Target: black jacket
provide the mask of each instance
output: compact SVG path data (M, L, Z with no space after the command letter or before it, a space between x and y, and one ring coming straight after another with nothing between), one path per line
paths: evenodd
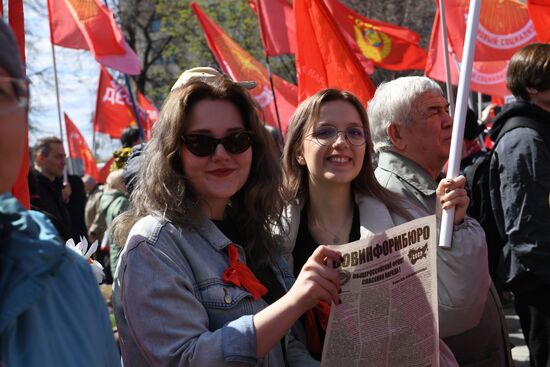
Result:
M29 183L31 202L31 209L39 211L45 214L52 222L58 231L64 241L72 237L71 222L68 210L66 205L62 199L62 178L57 178L53 181L36 170L31 170L29 174Z

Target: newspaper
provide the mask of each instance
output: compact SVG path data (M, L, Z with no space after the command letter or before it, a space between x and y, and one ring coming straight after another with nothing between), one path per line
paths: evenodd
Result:
M389 366L393 367L438 366L439 356L438 317L437 313L436 230L436 216L429 216L409 222L363 240L331 247L342 252L343 260L340 270L341 286L341 305L332 305L323 350L321 366L333 367L340 366Z

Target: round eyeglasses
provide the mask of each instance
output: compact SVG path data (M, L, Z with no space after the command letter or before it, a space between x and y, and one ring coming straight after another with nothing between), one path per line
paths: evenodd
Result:
M3 115L12 112L17 109L25 108L28 104L29 96L28 80L23 78L0 77L0 115Z
M321 145L328 146L332 145L337 139L341 132L349 144L356 146L360 146L366 144L366 130L362 127L356 126L352 126L348 127L344 130L339 130L333 126L328 125L326 126L321 126L316 128L314 132L308 136L311 137Z
M229 154L240 154L246 151L252 144L252 132L246 131L238 131L236 132L230 133L221 139L202 134L190 134L182 137L184 144L189 151L196 156L201 157L206 157L212 155L215 151L218 145L220 143Z

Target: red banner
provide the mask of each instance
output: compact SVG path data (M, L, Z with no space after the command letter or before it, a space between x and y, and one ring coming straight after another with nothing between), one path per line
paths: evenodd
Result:
M477 35L477 40L474 61L496 61L509 60L514 53L523 46L537 41L535 29L528 15L526 6L517 0L484 0L481 5L480 22ZM470 0L446 0L446 16L449 40L459 58L462 59L467 18Z
M539 41L545 43L550 43L550 2L547 0L527 0L527 9L536 30Z
M158 109L154 106L152 102L142 94L139 91L137 94L137 102L142 112L145 117L144 121L142 121L142 125L145 133L146 140L149 140L152 136L152 128L158 119L159 113Z
M266 56L276 56L284 54L295 54L295 23L291 0L248 0L249 5L256 13L260 27L262 40L264 47Z
M365 105L373 96L375 87L369 78L365 70L353 52L349 47L328 9L321 0L296 0L294 4L295 16L300 21L296 23L297 43L296 65L298 78L299 94L299 99L302 100L316 93L322 89L330 87L349 91L356 95Z
M78 129L65 112L64 116L69 150L69 157L73 159L81 159L84 166L85 174L91 176L97 181L98 173L96 161L84 138Z
M337 0L324 0L335 21L350 47L367 71L372 68L373 64L378 67L390 70L424 69L427 57L426 51L419 46L420 36L410 29L369 19L355 12L342 4Z
M111 157L103 166L102 168L98 170L98 174L96 180L97 184L104 184L110 172L110 167L113 162L115 158Z
M131 105L131 101L127 92L117 81L112 78L105 68L101 68L96 107L93 125L94 131L104 133L109 135L113 138L119 138L123 129L129 126L137 126Z
M254 97L263 109L265 123L278 128L274 99L267 72L264 66L243 49L211 20L197 4L192 3L192 7L203 29L208 44L223 71L237 81L254 80L258 86L250 90L250 94ZM297 87L273 74L273 82L282 130L285 132L289 121L297 105Z
M511 94L506 86L506 76L508 61L493 61L491 62L474 62L472 71L470 89L474 91L480 92L488 95L504 97ZM437 10L433 25L427 62L425 72L426 76L438 80L442 82L446 82L444 59L444 53L441 40L440 19L439 10ZM452 81L452 85L458 85L459 75L459 67L458 56L454 53L449 44L449 53Z
M127 74L138 75L141 71L139 58L126 42L122 33L116 23L110 10L99 0L48 0L48 9L51 33L51 42L61 47L90 50L94 58L101 64Z
M29 159L28 134L25 134L25 139L23 156L21 161L18 175L16 181L13 185L11 192L20 202L25 208L30 209L30 198L28 184ZM18 44L18 46L22 62L25 64L25 38L24 25L23 0L9 0L8 5L8 12L9 24L13 31Z

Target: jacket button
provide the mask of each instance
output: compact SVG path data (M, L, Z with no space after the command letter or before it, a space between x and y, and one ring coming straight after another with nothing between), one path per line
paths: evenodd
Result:
M223 288L225 294L224 299L225 303L227 304L231 304L232 300L232 298L230 294L229 294L227 289L225 288Z

